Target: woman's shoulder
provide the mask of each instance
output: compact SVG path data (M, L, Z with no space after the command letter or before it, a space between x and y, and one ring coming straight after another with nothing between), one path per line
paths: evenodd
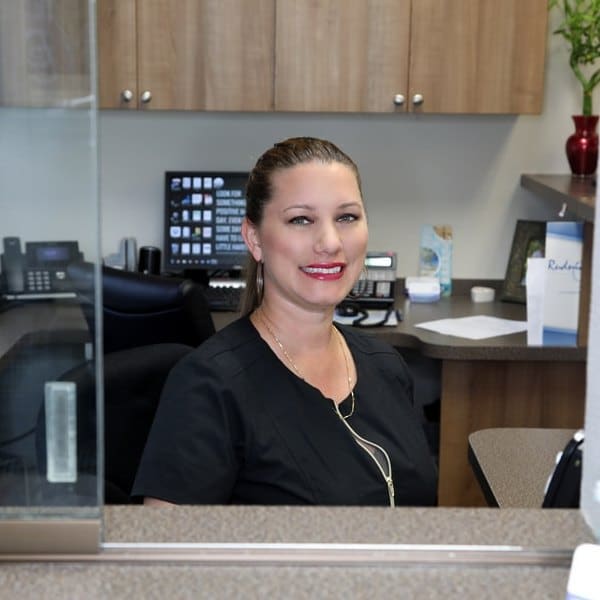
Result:
M191 367L198 365L210 366L212 368L219 368L230 374L248 368L260 358L264 350L261 338L248 317L241 317L218 331L187 355L181 362L184 366Z
M248 317L244 316L233 321L215 333L203 342L197 349L198 352L213 353L217 353L226 349L230 349L249 344L256 343L259 338L258 334Z
M359 328L346 326L340 328L343 333L357 363L359 363L361 369L369 369L370 372L375 372L379 374L386 373L395 378L400 377L404 378L410 377L407 366L399 350L385 341L380 339L376 334L360 331Z
M368 354L389 354L396 357L398 354L397 350L388 343L382 340L375 334L370 334L360 330L360 328L350 326L336 325L344 336L352 350Z

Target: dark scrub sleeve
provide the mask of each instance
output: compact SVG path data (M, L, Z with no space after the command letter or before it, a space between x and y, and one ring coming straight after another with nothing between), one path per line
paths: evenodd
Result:
M229 504L237 474L238 466L231 440L237 436L231 431L237 429L234 416L228 407L232 395L215 370L194 360L193 354L177 364L168 377L133 487L133 496L146 496L181 504Z

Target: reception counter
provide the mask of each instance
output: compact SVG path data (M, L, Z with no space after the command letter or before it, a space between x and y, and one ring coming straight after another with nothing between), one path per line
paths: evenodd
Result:
M104 550L98 555L35 561L25 557L0 565L0 580L6 597L33 598L303 598L341 597L350 598L493 598L564 599L572 550L580 543L594 541L578 511L570 510L419 508L175 507L105 507L104 512Z

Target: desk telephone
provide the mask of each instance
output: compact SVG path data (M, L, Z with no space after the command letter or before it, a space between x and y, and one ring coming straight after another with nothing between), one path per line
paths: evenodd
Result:
M395 300L396 272L396 254L390 251L386 252L376 252L372 251L367 253L365 259L363 273L348 295L336 308L336 313L340 318L353 318L352 325L359 327L369 327L382 325L388 322L390 315L394 312ZM384 316L373 322L369 315L379 314L381 310Z
M364 262L365 271L353 288L342 304L356 304L362 309L386 309L392 307L395 301L396 269L396 253L391 252L368 252Z
M79 250L77 241L60 241L26 242L24 255L21 250L21 243L19 237L4 237L3 242L3 252L0 258L2 274L0 289L5 299L27 299L69 297L75 296L65 268L72 262L83 260L83 255Z

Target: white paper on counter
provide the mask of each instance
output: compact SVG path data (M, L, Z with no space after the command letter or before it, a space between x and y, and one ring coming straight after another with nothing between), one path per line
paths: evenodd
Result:
M415 327L427 329L445 335L453 336L476 340L522 332L527 330L527 321L518 321L482 315L450 319L443 319L416 324Z
M543 328L544 306L545 286L547 267L547 259L543 258L527 258L526 285L527 330L527 341L528 345L542 345L543 341Z

